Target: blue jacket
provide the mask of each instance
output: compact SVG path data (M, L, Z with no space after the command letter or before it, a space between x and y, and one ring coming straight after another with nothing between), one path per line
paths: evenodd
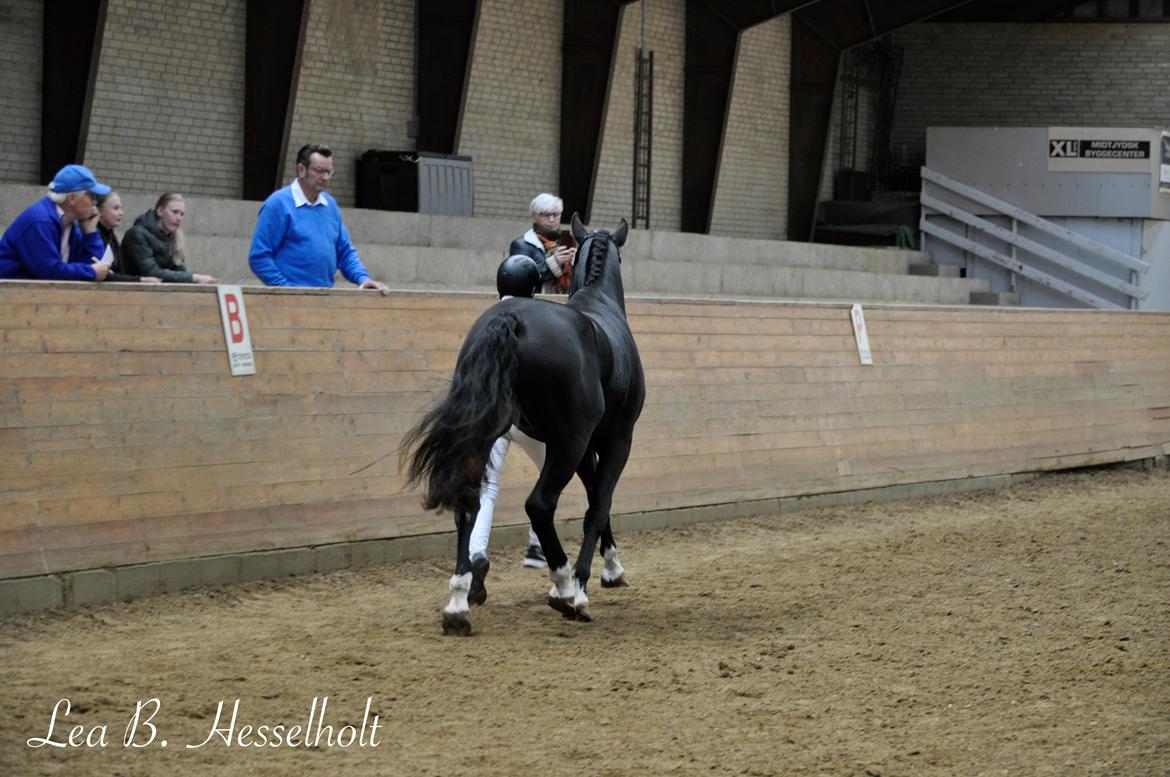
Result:
M335 273L339 271L350 281L359 285L370 277L352 244L336 202L324 192L318 198L324 204L296 206L290 187L283 187L268 197L260 210L249 254L249 264L254 274L267 286L333 287Z
M0 239L0 279L27 279L93 281L96 276L91 262L104 256L105 246L97 231L85 235L76 222L72 223L69 241L70 255L68 263L63 261L60 248L63 223L52 200L47 196L25 209L9 226Z

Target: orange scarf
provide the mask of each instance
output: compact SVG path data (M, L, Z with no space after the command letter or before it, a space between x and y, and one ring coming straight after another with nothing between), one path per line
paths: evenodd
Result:
M554 282L557 289L563 292L567 292L571 283L572 275L572 269L570 264L566 263L561 265L562 275L556 278ZM538 239L540 240L545 250L546 256L553 256L560 245L559 238L548 238L542 235L537 234Z

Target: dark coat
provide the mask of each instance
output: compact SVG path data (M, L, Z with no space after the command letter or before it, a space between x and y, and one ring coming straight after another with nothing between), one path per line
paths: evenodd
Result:
M539 243L533 230L529 230L529 232L514 239L509 246L509 256L516 255L523 255L532 258L540 272L541 283L552 282L556 277L549 268L547 261L547 253ZM530 241L535 239L536 243Z
M103 240L111 252L113 259L110 271L105 280L109 282L140 282L140 277L125 272L125 266L120 243L114 231L99 222L97 229Z
M189 283L193 282L193 275L185 267L181 258L175 256L173 239L160 227L153 208L137 218L134 224L126 233L122 242L122 250L124 262L124 272L134 275L159 277L165 282L178 282Z

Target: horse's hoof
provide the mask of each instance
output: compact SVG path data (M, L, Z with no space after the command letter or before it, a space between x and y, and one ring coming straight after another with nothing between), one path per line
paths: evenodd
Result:
M477 556L471 563L472 576L467 598L470 605L482 605L486 601L487 595L485 584L486 576L490 568L490 561L484 556Z
M593 622L593 617L589 605L585 604L586 605L581 605L575 608L575 614L577 619L586 622Z
M444 635L469 636L471 633L471 623L468 612L449 612L443 611L442 627Z
M549 596L547 601L549 606L562 614L565 618L574 619L577 617L577 611L574 607L571 599L563 599L552 596Z
M601 576L601 586L604 588L612 588L629 587L629 583L624 574L623 574L611 580Z

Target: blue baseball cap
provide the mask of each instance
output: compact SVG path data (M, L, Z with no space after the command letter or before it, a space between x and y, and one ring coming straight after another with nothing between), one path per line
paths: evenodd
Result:
M50 192L59 193L66 193L82 191L87 191L102 197L111 191L111 186L99 183L93 173L86 166L75 164L70 164L59 170L49 185Z

